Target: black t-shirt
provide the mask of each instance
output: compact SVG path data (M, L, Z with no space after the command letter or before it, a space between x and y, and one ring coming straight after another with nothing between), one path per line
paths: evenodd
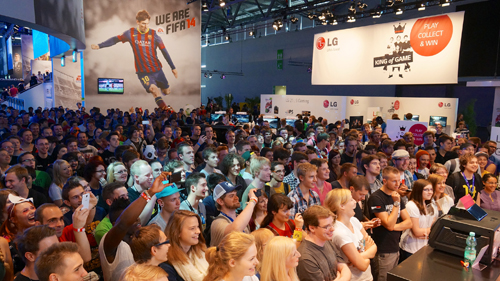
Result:
M338 180L335 181L331 183L332 187L332 189L342 189L342 186Z
M36 279L31 279L25 276L20 273L19 273L14 280L15 281L38 281L38 279L34 280Z
M446 152L444 157L439 153L439 149L437 149L436 152L436 156L435 163L439 163L444 165L448 160L458 158L458 154L454 152Z
M471 195L469 192L469 189L461 172L456 172L447 178L446 184L452 187L455 197L455 205L460 198L468 194L470 194L474 201L476 202L477 198L479 194L483 189L483 184L480 175L476 173L474 175L474 186L472 179L468 181L470 187L473 191Z
M354 217L355 217L361 222L365 221L364 220L364 216L363 211L358 202L356 204L356 208L354 209L355 213Z
M395 253L399 251L399 246L401 231L388 231L385 227L381 225L381 226L374 228L372 237L378 248L378 253ZM369 198L367 204L369 211L369 220L376 218L375 213L379 213L386 212L390 214L392 210L394 202L392 196L388 195L380 189L372 194ZM405 204L401 200L398 217L396 224L402 222L400 215L401 211L405 209Z
M41 158L36 152L35 156L36 162L36 170L45 171L46 171L47 167L53 163L54 162L51 156L49 155L45 158Z
M37 208L41 205L48 202L47 199L44 194L40 193L41 192L34 190L32 187L30 190L29 188L28 198L33 198L33 202L36 208Z
M354 159L354 157L348 156L345 152L341 154L341 161L340 163L341 165L345 163L353 163Z
M99 155L103 158L105 164L108 165L116 161L116 159L114 153L109 151L107 148L102 154Z

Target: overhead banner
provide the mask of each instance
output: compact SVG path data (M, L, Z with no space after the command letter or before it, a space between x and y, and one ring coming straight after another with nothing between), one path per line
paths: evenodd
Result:
M15 78L23 78L23 65L22 54L22 50L20 45L17 45L12 47L13 59L13 73L12 77Z
M396 141L402 138L405 133L409 132L413 133L414 139L414 144L418 146L423 144L423 133L427 131L428 126L428 122L420 122L397 120L387 120L386 123L387 123L386 132L391 140Z
M84 52L85 77L84 81L85 101L87 107L120 108L140 107L150 109L170 104L176 111L188 104L199 105L201 100L201 77L200 73L201 59L201 1L196 1L189 4L183 0L135 0L124 3L117 1L84 0L86 43L88 47ZM124 94L108 94L98 90L98 78L118 79L123 80Z
M33 38L32 35L21 34L21 39L22 52L23 70L23 78L25 82L25 84L28 84L31 76L31 62L34 58L33 42Z
M423 18L402 20L401 21L322 33L314 35L312 78L312 85L355 85L365 84L369 85L380 84L446 84L457 83L460 46L464 16L464 12L457 12L442 15Z

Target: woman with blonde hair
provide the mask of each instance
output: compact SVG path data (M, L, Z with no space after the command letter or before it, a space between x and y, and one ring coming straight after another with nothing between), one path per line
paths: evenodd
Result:
M343 263L350 264L349 268L352 274L351 280L373 280L370 265L370 259L374 258L377 251L377 247L372 238L368 235L363 226L355 216L356 201L352 197L350 189L334 189L328 193L323 206L329 209L338 217L334 227L333 239L332 239L335 250L340 256Z
M238 281L256 281L260 280L255 275L255 268L259 262L257 259L257 251L254 239L252 235L239 232L232 232L225 236L217 247L210 247L206 253L206 258L209 264L208 274L202 281L221 281L225 280Z
M157 266L149 264L133 264L125 270L122 276L121 275L120 281L168 281L168 276L166 272Z
M272 232L272 231L266 228L260 228L250 233L254 237L257 250L257 258L259 262L263 260L264 251L267 244L275 235ZM256 272L255 276L260 277L261 266L262 264L263 263L259 263L256 267Z
M179 210L174 213L170 219L165 231L170 240L170 247L167 254L168 262L158 265L168 273L169 280L200 281L206 276L209 264L205 258L205 253L206 249L205 240L201 232L202 224L200 217L196 214L192 212L184 210Z
M274 281L278 280L299 281L296 270L301 255L297 250L296 243L291 238L279 236L270 240L265 249L262 263L262 267L260 281Z
M434 192L433 198L438 211L438 215L447 214L450 209L454 204L454 200L447 194L445 190L446 186L446 178L437 174L431 174L427 179L432 185Z
M62 189L67 180L71 177L73 173L72 169L70 165L67 161L60 159L53 162L53 178L52 176L53 181L49 188L49 196L56 205L60 207L63 203L62 198Z
M128 176L128 172L126 166L121 162L112 162L107 168L107 183L111 183L116 181L125 183L127 180Z

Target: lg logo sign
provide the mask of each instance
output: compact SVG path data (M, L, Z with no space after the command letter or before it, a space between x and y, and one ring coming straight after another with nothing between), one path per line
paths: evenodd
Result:
M337 102L331 102L327 100L326 99L323 103L324 108L333 107L337 107Z
M351 99L350 104L353 105L358 105L359 104L359 100L357 100Z
M331 38L327 38L325 41L325 38L321 37L319 37L316 42L316 46L318 50L322 50L325 46L331 47L332 46L337 46L338 44L338 39L337 37Z
M445 107L445 108L449 108L451 107L451 103L447 103L439 102L438 105L440 108Z

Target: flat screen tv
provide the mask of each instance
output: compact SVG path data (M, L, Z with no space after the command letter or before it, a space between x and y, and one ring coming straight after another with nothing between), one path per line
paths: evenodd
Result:
M296 120L297 122L297 119L286 119L286 124L292 126L293 128Z
M211 116L211 121L214 122L218 122L218 119L222 116L226 114L224 113L212 113Z
M412 119L410 120L413 121L419 121L419 115L413 115ZM404 116L404 120L407 120L406 115Z
M441 116L430 116L429 126L436 126L437 123L441 124L444 127L442 128L446 128L447 124L447 117Z
M248 123L249 121L249 115L247 114L242 114L236 113L238 114L234 114L233 117L234 118L238 121L237 122L242 124L244 123Z
M98 94L123 94L124 92L124 79L112 78L98 78Z
M270 126L270 128L276 129L278 126L278 119L276 118L263 118L264 121L268 121Z

